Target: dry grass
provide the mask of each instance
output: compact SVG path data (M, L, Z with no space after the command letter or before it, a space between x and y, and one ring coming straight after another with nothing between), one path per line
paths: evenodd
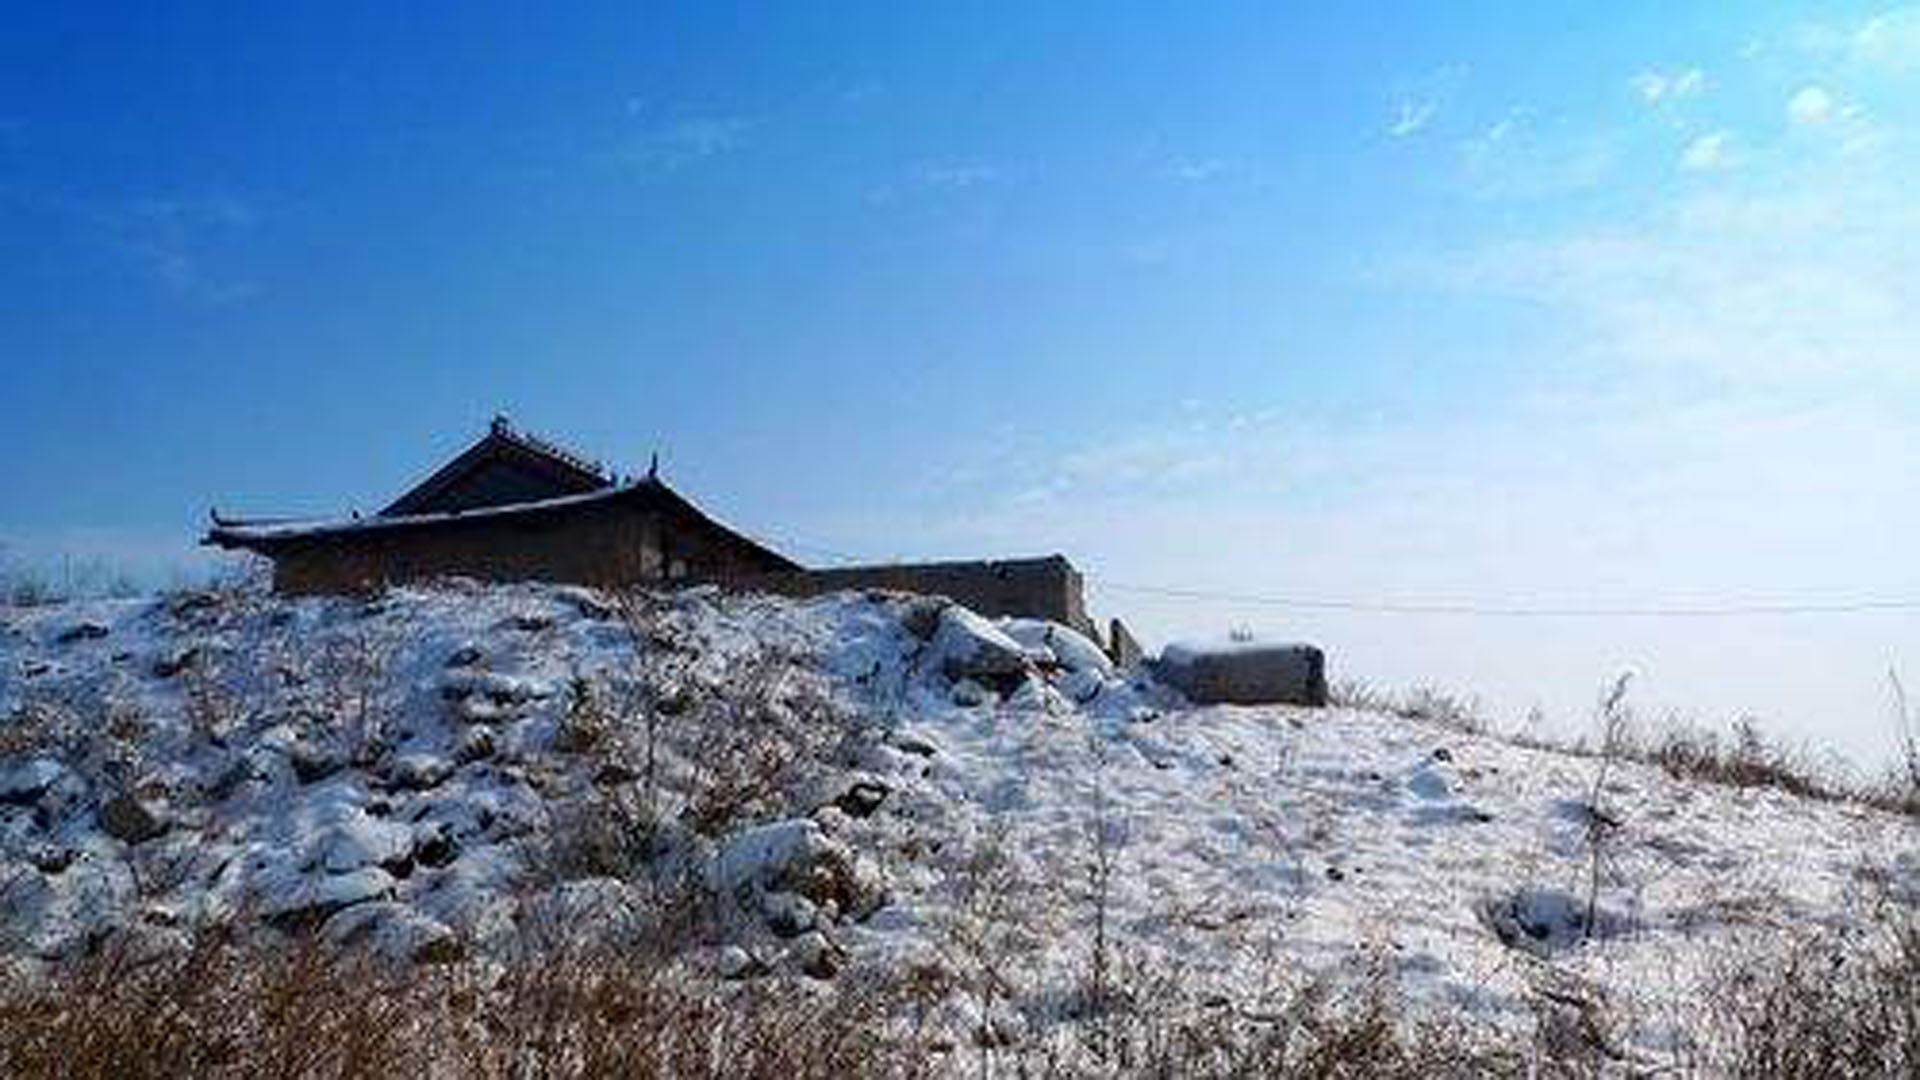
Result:
M1428 723L1464 734L1495 737L1522 746L1584 756L1595 756L1657 766L1672 777L1740 789L1773 789L1804 798L1830 802L1850 802L1920 818L1920 730L1896 678L1896 733L1902 757L1883 778L1860 778L1836 761L1823 759L1806 746L1792 746L1769 735L1752 718L1741 718L1725 734L1675 717L1653 729L1630 723L1608 733L1598 747L1581 738L1565 739L1495 732L1474 701L1423 686L1397 694L1357 680L1340 684L1332 694L1333 704Z
M0 1073L12 1077L571 1077L827 1077L981 1075L1020 1077L1437 1077L1614 1075L1649 1069L1598 1039L1566 1038L1409 1009L1384 963L1356 954L1362 978L1296 984L1274 971L1247 973L1247 984L1290 987L1232 1002L1192 998L1176 972L1128 970L1093 1040L1084 1020L1010 1034L992 1050L929 1036L904 1018L950 988L913 971L897 976L847 974L832 982L770 978L742 983L714 982L673 961L662 936L609 946L554 941L521 951L507 965L384 966L305 943L249 947L212 936L190 951L156 957L112 946L43 980L0 985ZM1761 1077L1908 1077L1920 1066L1920 924L1911 908L1887 913L1865 936L1813 938L1732 966L1711 984L1685 1045L1662 1075Z

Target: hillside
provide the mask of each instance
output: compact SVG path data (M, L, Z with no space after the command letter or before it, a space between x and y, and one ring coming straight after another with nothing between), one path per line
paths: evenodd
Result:
M957 1069L1044 1046L1063 1070L1107 1060L1106 1025L1129 1013L1270 1023L1275 1001L1391 999L1406 1023L1443 1022L1485 1046L1579 1044L1582 1055L1627 1070L1712 1060L1719 1037L1707 1013L1752 965L1841 943L1858 966L1920 907L1920 831L1913 820L1848 802L1702 783L1620 760L1594 798L1599 760L1358 709L1192 708L1141 671L1116 672L1089 642L1061 626L1000 621L906 596L845 594L800 603L695 590L650 599L547 586L485 587L455 583L359 601L202 594L0 611L0 942L14 994L30 994L88 955L166 956L218 927L260 944L307 939L405 964L455 968L510 963L533 939L614 942L717 994L757 986L815 1002L856 986L918 984L875 1021Z

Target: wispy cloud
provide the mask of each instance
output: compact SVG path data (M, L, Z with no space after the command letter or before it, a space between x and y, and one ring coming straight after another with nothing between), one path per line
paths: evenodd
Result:
M1737 164L1734 133L1726 130L1719 130L1693 137L1682 150L1679 163L1685 171L1704 172L1728 169Z
M1858 69L1903 74L1920 73L1920 5L1911 5L1889 10L1857 21L1845 22L1810 22L1800 27L1796 37L1797 43L1808 53Z
M1643 102L1649 106L1674 102L1695 96L1705 88L1706 76L1700 68L1689 68L1675 72L1665 72L1654 70L1642 71L1630 80L1630 86Z
M1387 128L1388 135L1397 138L1404 138L1415 134L1426 128L1438 110L1438 101L1431 99L1401 99L1395 103L1394 117Z
M1165 162L1164 174L1183 183L1192 184L1204 184L1227 176L1236 171L1236 162L1220 157L1191 157L1183 155L1174 155Z
M1618 137L1610 131L1581 131L1543 126L1533 108L1517 107L1459 143L1462 172L1468 188L1478 197L1537 199L1592 188L1606 181L1616 168L1622 152Z
M962 189L997 183L1009 178L1009 170L1003 166L975 161L936 161L923 163L914 168L914 176L922 185L933 188Z
M1392 95L1388 121L1385 131L1389 137L1399 139L1407 138L1426 130L1435 120L1444 104L1454 95L1470 70L1463 64L1448 64L1416 78L1404 81Z
M706 159L738 150L744 145L756 121L748 117L731 115L686 117L658 124L629 136L616 155L631 166L647 171L675 171ZM629 103L629 112L635 111L635 103Z
M111 236L113 243L150 277L177 297L196 303L217 306L249 299L261 292L258 283L229 271L216 253L255 227L259 216L251 205L231 195L150 198L97 210L94 215Z

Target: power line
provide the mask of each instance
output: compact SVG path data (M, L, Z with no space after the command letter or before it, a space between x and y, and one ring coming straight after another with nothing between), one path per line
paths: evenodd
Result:
M1863 614L1920 610L1920 599L1864 599L1799 603L1781 602L1726 602L1714 604L1659 606L1530 606L1452 602L1408 602L1286 596L1116 581L1097 575L1087 575L1088 583L1114 591L1156 596L1171 599L1377 615L1504 618L1515 619L1567 618L1683 618L1696 619ZM883 562L792 539L777 541L753 536L762 543L823 555L849 565Z
M1093 577L1092 582L1106 589L1175 599L1368 614L1516 618L1717 618L1851 614L1920 610L1920 599L1867 600L1809 603L1735 603L1654 607L1535 607L1446 603L1425 603L1275 596L1122 582Z

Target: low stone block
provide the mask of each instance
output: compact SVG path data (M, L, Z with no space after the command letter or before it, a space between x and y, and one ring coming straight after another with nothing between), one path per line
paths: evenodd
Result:
M1157 677L1183 692L1195 704L1285 704L1320 707L1328 703L1324 653L1318 647L1304 644L1283 644L1252 642L1232 642L1220 644L1170 644L1152 667Z

